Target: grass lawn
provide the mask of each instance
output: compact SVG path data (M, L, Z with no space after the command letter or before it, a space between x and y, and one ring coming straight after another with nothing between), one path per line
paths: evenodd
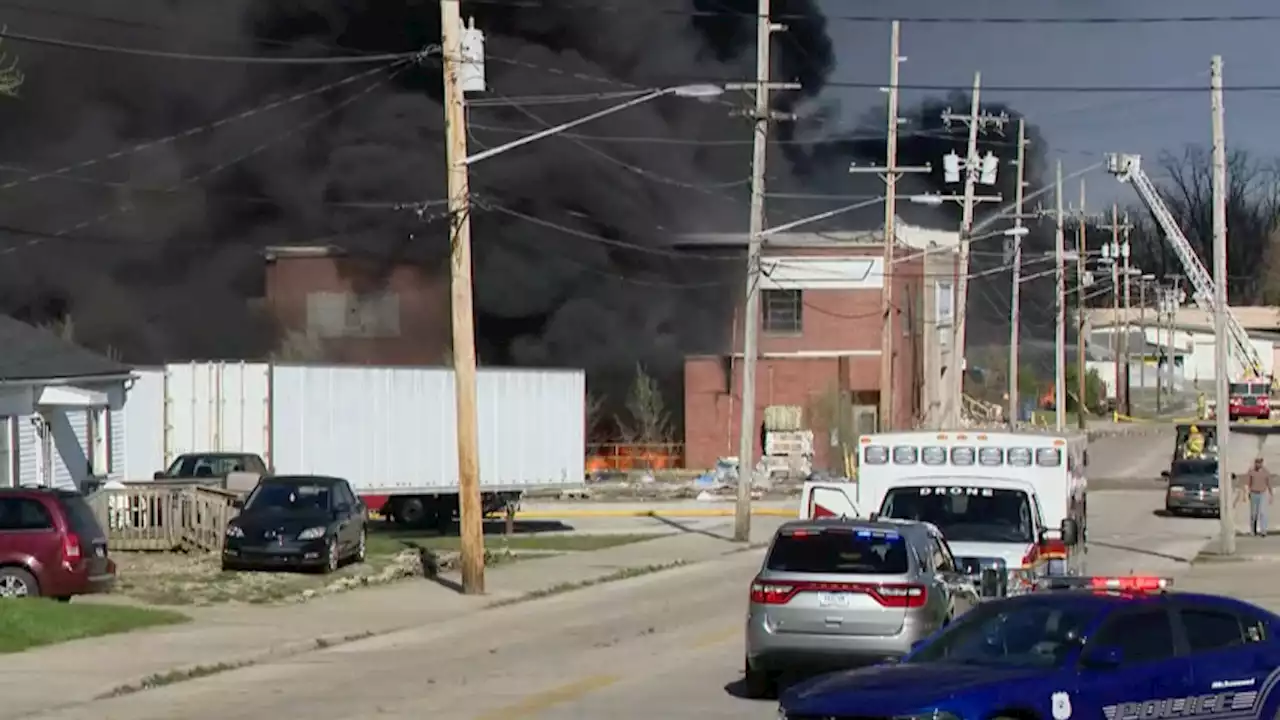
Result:
M184 615L171 611L114 605L86 603L61 603L49 600L28 599L0 600L0 653L19 652L30 648L60 643L83 638L133 631L151 627L181 623L189 619Z
M654 539L663 535L655 534L569 534L561 535L539 534L517 534L512 536L490 535L485 536L485 547L492 550L527 551L539 551L551 553L594 551ZM457 551L460 547L460 539L455 536L443 536L420 531L385 528L371 528L367 547L370 555L392 554L409 547L413 547L439 551Z

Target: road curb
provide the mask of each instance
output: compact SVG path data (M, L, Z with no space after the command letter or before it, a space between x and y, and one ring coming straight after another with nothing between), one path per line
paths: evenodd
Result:
M660 509L619 509L601 508L599 509L574 509L539 511L521 511L516 514L516 519L537 520L547 520L581 518L632 518L655 517L679 519L734 517L736 511L732 508L683 509L664 510ZM752 510L752 516L798 518L798 509L778 508L758 508Z

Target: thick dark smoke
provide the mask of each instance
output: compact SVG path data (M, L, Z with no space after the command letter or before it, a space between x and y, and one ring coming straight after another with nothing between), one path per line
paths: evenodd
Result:
M298 242L333 243L377 258L403 257L437 269L448 242L439 216L339 207L339 202L432 200L445 194L439 66L427 62L318 122L312 120L366 85L368 80L69 174L4 190L0 216L9 253L0 257L0 305L37 322L70 312L82 343L115 347L131 362L152 362L183 357L260 357L274 346L273 331L245 300L261 293L263 246ZM673 291L662 283L733 283L737 263L680 261L569 236L481 207L473 218L481 360L489 363L556 364L615 370L719 346L730 294L721 287ZM6 164L43 171L97 157L339 79L357 68L245 66L124 57L14 44L28 78L21 100L0 102L0 151ZM577 0L463 5L488 35L490 97L620 91L622 83L650 86L708 78L752 78L755 44L751 18L696 18L669 9L753 11L754 1L608 2L595 12ZM486 202L598 236L655 248L665 247L677 232L722 230L744 218L749 148L592 142L607 158L566 137L536 143L475 167L472 190ZM30 0L27 11L5 0L0 15L11 31L98 43L207 53L300 55L359 51L410 51L439 41L439 15L436 0ZM727 105L672 98L637 108L581 129L586 134L696 139L749 138L748 124ZM808 95L818 94L835 58L813 0L776 1L778 13L805 15L775 52L779 73L803 80ZM473 152L605 105L528 106L537 119L510 107L473 107ZM281 133L314 124L226 169L211 171ZM156 191L210 172L177 192ZM62 239L41 236L88 223ZM0 182L25 174L7 169Z

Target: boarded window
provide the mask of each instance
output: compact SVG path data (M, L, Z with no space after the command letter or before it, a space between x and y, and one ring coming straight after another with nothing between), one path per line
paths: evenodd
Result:
M798 333L802 331L802 311L803 307L802 290L763 290L762 294L763 306L763 331L773 333Z
M392 293L356 294L352 293L316 292L307 295L307 333L320 338L391 338L400 336L400 311L398 294Z

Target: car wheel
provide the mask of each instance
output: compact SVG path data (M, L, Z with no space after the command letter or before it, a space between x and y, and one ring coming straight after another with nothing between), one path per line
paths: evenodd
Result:
M752 667L749 660L745 660L745 667L744 684L747 697L753 699L771 699L777 694L777 684L773 676L766 672Z
M338 542L336 536L329 541L325 555L325 564L323 569L325 573L333 573L339 569L341 558Z
M39 597L40 593L38 584L34 576L25 569L9 567L0 569L0 598L6 599L13 598Z
M358 563L362 563L366 560L367 550L367 529L362 528L359 537L357 550L354 556L354 561Z

